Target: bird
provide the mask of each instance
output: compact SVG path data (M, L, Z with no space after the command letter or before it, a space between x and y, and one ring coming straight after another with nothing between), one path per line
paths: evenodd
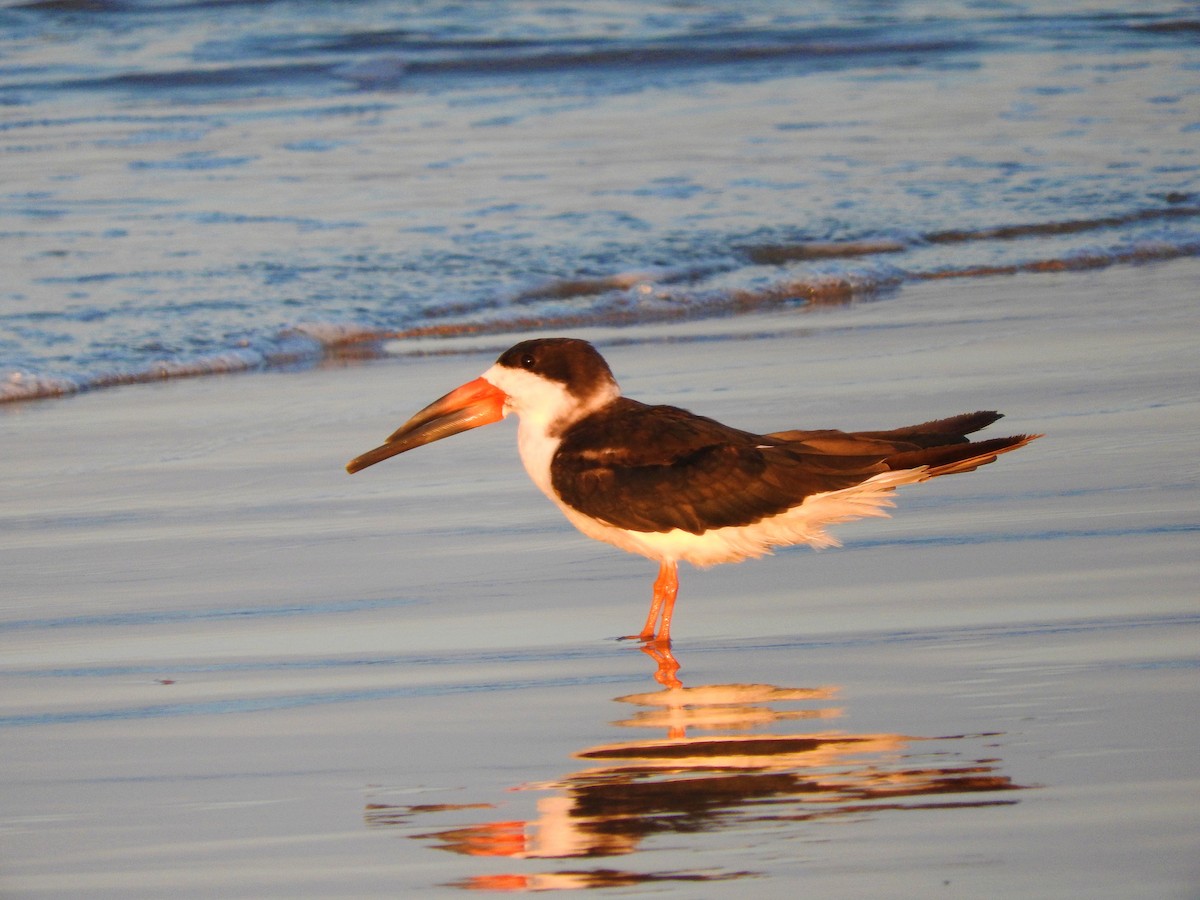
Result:
M979 411L888 430L849 432L834 429L791 430L762 434L742 430L674 406L646 404L623 396L608 364L592 344L572 337L523 340L503 353L487 371L421 409L379 446L351 460L345 468L352 474L408 450L516 415L518 453L531 480L583 534L659 563L646 625L630 639L669 646L680 561L702 567L766 556L776 547L803 544L819 548L839 545L825 527L865 517L887 516L896 487L973 470L1042 436L1027 434L973 441L968 437L1002 417L997 411Z

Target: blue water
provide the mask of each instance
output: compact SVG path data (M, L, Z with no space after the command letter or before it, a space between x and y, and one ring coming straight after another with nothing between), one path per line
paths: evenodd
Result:
M403 350L405 338L627 324L889 296L907 280L982 276L1142 264L1200 253L1200 13L1194 3L995 2L502 3L45 1L0 7L0 400L30 399L164 377L318 363L333 356Z

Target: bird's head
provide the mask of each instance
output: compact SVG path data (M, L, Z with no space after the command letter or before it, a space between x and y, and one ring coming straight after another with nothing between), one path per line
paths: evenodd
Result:
M347 469L351 474L394 455L501 419L514 412L528 425L554 435L619 397L619 389L606 362L590 343L577 339L555 338L524 341L505 351L483 375L463 385L425 407L389 437L385 443L349 462Z

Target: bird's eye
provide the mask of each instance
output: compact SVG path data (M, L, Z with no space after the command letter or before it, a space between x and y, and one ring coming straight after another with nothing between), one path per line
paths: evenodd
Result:
M520 363L523 368L527 370L532 370L535 365L535 360L533 354L527 353L520 358Z

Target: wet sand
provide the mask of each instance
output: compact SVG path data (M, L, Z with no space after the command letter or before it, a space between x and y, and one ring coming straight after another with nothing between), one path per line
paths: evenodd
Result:
M749 428L894 426L983 407L1008 414L990 433L1045 432L1047 437L983 470L903 491L895 518L841 526L841 550L790 549L764 561L683 573L673 649L685 691L665 691L654 678L671 667L614 638L641 625L654 566L578 536L525 479L507 422L347 477L341 467L431 399L480 372L510 338L475 338L477 353L396 357L342 368L175 381L0 409L4 601L0 623L1 895L19 897L369 897L588 887L671 896L850 896L1195 897L1200 871L1194 844L1200 821L1200 722L1195 712L1200 624L1196 453L1200 416L1195 349L1200 264L1181 262L911 285L869 303L650 327L575 332L599 342L629 395L676 404Z

